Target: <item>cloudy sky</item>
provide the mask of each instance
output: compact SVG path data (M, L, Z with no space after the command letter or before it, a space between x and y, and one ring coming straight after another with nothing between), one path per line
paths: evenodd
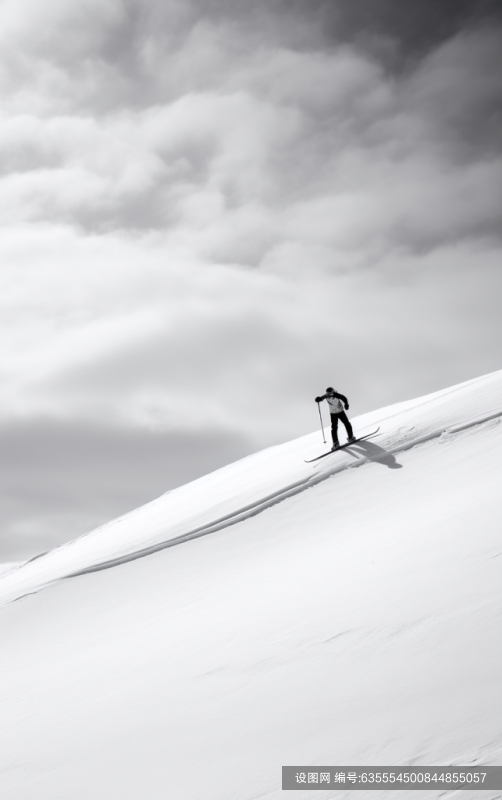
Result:
M5 0L0 7L0 273L1 277L0 446L1 494L0 561L23 559L70 539L189 480L254 451L307 433L319 427L314 397L331 384L349 396L352 415L422 394L501 368L502 8L495 0L252 0Z

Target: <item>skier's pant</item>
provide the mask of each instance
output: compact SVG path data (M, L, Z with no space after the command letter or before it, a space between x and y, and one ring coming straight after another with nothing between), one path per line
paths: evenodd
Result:
M353 436L353 432L352 427L348 418L344 410L342 412L330 415L331 417L331 428L333 444L338 444L338 423L339 419L344 425L347 433L347 438L351 438Z

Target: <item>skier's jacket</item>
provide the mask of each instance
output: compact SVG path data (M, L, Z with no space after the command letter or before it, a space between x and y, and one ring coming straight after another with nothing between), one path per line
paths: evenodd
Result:
M344 406L348 406L347 398L343 395L335 391L332 395L323 395L320 399L326 399L329 407L330 414L338 414L344 411Z

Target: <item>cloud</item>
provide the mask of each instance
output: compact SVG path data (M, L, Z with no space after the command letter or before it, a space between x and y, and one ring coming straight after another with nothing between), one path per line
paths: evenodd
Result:
M463 30L500 23L502 16L500 5L496 0L439 0L435 3L400 3L395 0L339 0L329 4L321 0L298 0L294 5L295 11L304 17L307 22L313 18L316 24L317 34L323 42L335 47L342 43L349 43L353 46L376 54L383 59L388 67L398 71L409 68L410 61L414 63ZM282 0L280 6L284 12L292 6L287 0Z
M297 228L299 217L316 245L373 251L375 239L404 242L409 232L410 244L426 248L446 241L463 229L465 237L495 235L499 227L501 157L497 131L500 78L496 67L502 36L499 30L481 30L459 35L426 57L411 74L397 81L387 76L376 60L343 46L329 52L302 52L268 46L263 51L233 54L222 30L206 25L198 35L210 40L221 61L221 70L212 64L200 69L192 57L193 30L179 50L161 55L155 71L186 87L185 96L163 100L164 88L158 87L158 102L145 108L124 107L111 113L61 116L13 115L6 117L0 138L0 149L4 154L0 196L1 216L13 224L32 222L75 225L87 232L105 233L121 230L157 230L168 233L170 241L189 247L207 261L256 266ZM449 221L436 213L434 206L448 207ZM479 207L466 212L473 197Z
M502 38L502 29L500 25L493 28L484 28L461 32L429 55L412 75L407 83L409 94L404 108L414 117L421 116L430 126L434 125L434 136L439 142L452 148L450 156L456 159L470 160L480 156L491 157L501 152L499 129L501 114L501 103L502 79L500 69L500 49Z
M70 5L63 0L50 0L42 7L34 0L7 0L2 4L0 20L1 40L12 52L21 47L32 56L40 55L54 61L74 61L83 55L100 48L104 37L114 28L122 23L125 11L125 5L119 0L75 0Z

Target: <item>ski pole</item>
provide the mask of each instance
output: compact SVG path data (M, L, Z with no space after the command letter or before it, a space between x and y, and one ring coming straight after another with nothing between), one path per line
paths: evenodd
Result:
M321 403L318 403L318 407L321 425L321 429L323 437L323 442L326 443L326 441L324 433L324 429L321 411L320 404Z

